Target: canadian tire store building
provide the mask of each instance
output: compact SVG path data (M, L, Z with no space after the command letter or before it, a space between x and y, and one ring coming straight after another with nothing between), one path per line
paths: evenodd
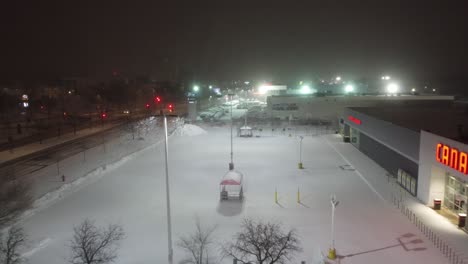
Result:
M458 218L458 222L462 226L467 213L468 175L468 147L463 127L468 128L465 112L453 110L446 111L409 108L346 108L343 115L339 120L343 137L361 151L397 178L398 183L410 193L426 205L437 208L440 202L444 212ZM466 224L463 228L468 231Z

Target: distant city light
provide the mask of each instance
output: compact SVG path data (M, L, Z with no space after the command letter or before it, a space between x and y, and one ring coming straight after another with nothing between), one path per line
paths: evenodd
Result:
M388 84L386 88L388 93L392 94L396 94L398 92L399 88L399 86L395 83L392 83Z
M68 94L72 94L72 91L70 90L69 89Z
M199 87L198 85L194 85L193 87L193 91L196 92L198 92L200 88Z
M213 87L212 85L209 85L209 86L210 91Z
M336 81L341 81L341 77L339 76L337 76L336 79Z
M392 78L390 76L386 75L387 76L382 76L381 79L384 80L389 80Z
M411 89L412 92L416 92L416 89L414 88Z
M345 86L345 93L349 93L354 91L354 86L350 84L349 84Z
M247 85L251 83L249 81L245 81L245 82L243 83Z
M432 89L433 92L437 91L435 90L437 89Z

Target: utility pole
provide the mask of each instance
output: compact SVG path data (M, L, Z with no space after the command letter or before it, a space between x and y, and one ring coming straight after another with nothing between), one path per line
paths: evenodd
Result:
M165 141L165 162L166 190L167 212L168 235L168 263L171 264L173 263L173 258L172 239L171 221L170 200L169 177L168 166L168 142L167 123L167 119L165 115L164 117L164 121Z

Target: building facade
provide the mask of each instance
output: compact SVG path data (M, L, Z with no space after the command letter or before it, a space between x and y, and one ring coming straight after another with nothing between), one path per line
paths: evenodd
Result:
M459 124L459 120L452 120L448 119L432 124L427 127L438 127L441 135L424 130L421 124L427 124L427 120L436 119L431 117L429 112L426 116L426 121L421 115L412 115L410 111L400 111L401 117L395 108L390 119L378 108L346 108L340 119L340 131L345 141L353 145L395 177L400 185L424 204L431 207L440 201L443 208L458 217L466 217L467 212L468 192L468 147L461 131L463 124ZM447 126L458 128L445 131L441 127ZM457 134L449 132L458 130Z

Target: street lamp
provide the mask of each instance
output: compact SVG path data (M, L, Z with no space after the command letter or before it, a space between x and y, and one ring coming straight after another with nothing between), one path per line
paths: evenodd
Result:
M336 259L336 253L334 237L334 220L335 210L337 206L339 203L338 199L337 201L335 195L332 195L330 200L332 207L332 212L331 231L331 247L329 250L328 254L328 258L332 260Z
M196 92L198 92L200 88L199 87L198 85L194 85L193 87L193 91Z
M233 99L234 93L231 91L229 91L228 95L229 95L231 99L230 102L230 118L231 122L230 135L230 140L231 148L230 155L231 161L229 164L229 170L234 170L233 155L233 127L232 110Z
M173 264L173 258L172 239L171 220L170 199L169 181L168 162L168 140L167 123L167 119L165 115L164 117L164 121L165 141L165 163L166 185L166 191L167 213L168 235L168 260L169 264Z
M300 136L300 160L298 164L298 168L301 169L303 169L302 156L302 142L304 138L303 136Z

